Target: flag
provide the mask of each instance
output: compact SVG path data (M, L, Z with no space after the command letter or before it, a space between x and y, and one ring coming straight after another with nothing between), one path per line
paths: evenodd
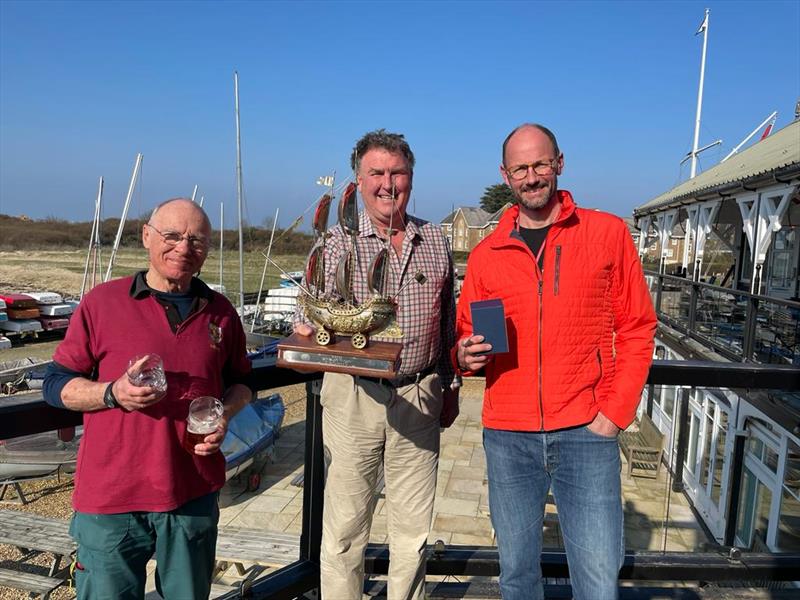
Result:
M697 35L707 30L708 24L708 10L705 15L704 19L701 24L695 35Z
M773 118L767 125L760 139L761 140L763 140L770 135L772 129L776 121L776 117L773 117Z
M332 176L322 176L317 179L316 184L328 187L332 186L334 181L334 177Z

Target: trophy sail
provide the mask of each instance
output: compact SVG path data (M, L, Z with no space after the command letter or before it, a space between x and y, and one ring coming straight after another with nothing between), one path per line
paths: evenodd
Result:
M367 282L370 293L377 296L386 297L387 280L389 264L389 254L387 249L383 248L379 253L375 255L370 264L368 272L368 277Z
M305 274L307 285L314 293L315 297L318 298L324 293L325 283L324 250L324 246L317 246L312 252L308 260Z
M348 249L340 259L337 266L335 282L336 290L347 305L352 305L353 298L352 283L353 261L353 254L352 249Z
M313 223L313 228L317 236L321 236L325 234L327 228L330 206L332 199L332 195L325 193L320 199L316 207Z
M343 194L339 203L338 212L338 221L346 233L352 235L357 234L359 230L358 213L356 187L355 183L351 182L348 185Z

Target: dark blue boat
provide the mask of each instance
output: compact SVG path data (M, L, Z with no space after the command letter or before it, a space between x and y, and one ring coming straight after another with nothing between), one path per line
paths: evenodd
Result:
M226 478L228 479L239 474L252 465L258 455L272 446L278 436L285 412L284 404L279 394L274 394L268 397L255 400L249 404L234 417L229 424L228 432L222 444L221 449L226 459ZM248 482L248 489L256 489L261 478L255 474Z

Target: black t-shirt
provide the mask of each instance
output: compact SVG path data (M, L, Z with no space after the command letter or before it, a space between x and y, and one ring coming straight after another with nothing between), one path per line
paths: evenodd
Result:
M172 293L153 290L154 294L161 304L168 303L174 306L178 313L180 322L183 322L190 314L196 295L190 291L181 293Z
M520 235L535 257L538 255L538 263L541 269L543 265L544 255L544 249L541 248L543 243L550 228L550 225L542 228L534 229L519 227L519 231ZM539 253L540 249L542 249L541 255Z

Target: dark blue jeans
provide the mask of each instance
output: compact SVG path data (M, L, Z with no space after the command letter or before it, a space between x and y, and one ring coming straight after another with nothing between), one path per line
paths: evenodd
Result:
M540 564L544 510L548 491L552 486L567 556L573 593L575 600L614 600L618 598L617 581L624 554L619 448L617 439L594 434L585 427L572 429L549 432L521 432L484 429L483 437L487 463L491 520L496 532L500 562L500 585L503 600L539 600L544 599Z

